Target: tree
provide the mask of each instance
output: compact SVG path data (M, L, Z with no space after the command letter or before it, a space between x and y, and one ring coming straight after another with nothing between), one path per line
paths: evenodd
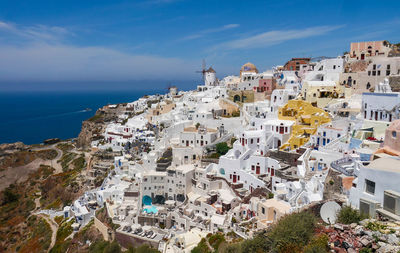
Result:
M226 144L228 143L223 142L221 143L216 144L216 149L217 153L221 155L225 155L229 150L230 149L228 145Z

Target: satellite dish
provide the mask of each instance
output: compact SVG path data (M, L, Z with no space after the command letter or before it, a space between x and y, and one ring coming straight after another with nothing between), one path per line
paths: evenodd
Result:
M324 222L328 224L332 224L336 223L337 215L338 212L340 211L341 207L339 204L333 201L329 201L322 205L322 206L320 210L320 215Z

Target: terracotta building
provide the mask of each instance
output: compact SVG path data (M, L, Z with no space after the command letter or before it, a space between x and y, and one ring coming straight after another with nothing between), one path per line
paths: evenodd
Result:
M300 70L300 65L307 64L310 62L310 58L293 58L287 62L284 66L284 70L291 71L296 71Z

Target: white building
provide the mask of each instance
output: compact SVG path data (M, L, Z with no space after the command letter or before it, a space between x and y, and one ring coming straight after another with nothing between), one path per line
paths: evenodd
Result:
M396 157L383 157L372 161L366 166L359 164L357 166L356 173L358 176L353 182L353 186L350 191L350 196L349 200L351 205L361 210L361 212L366 213L373 217L375 216L375 211L383 215L399 220L400 218L400 186L399 182L400 170L400 160Z

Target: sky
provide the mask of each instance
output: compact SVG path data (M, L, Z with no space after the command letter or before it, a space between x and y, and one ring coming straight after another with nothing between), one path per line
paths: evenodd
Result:
M0 0L0 90L78 89L84 87L111 89L116 87L147 88L153 85L161 87L171 83L193 86L201 82L201 75L195 71L201 70L202 60L215 69L219 78L229 75L237 75L241 66L247 62L253 62L261 72L277 65L282 65L292 57L338 56L349 50L350 43L358 41L385 40L396 43L400 42L400 1L336 1L321 0L296 1L176 0L94 1L56 0L24 0L12 1Z

